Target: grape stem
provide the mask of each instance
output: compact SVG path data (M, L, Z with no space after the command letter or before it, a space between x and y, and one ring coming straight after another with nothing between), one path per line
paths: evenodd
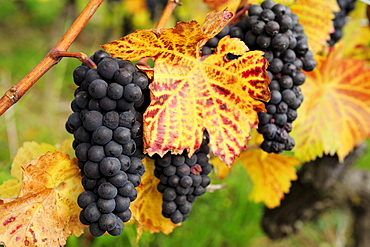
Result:
M168 0L168 1L164 10L156 26L156 29L163 28L164 28L169 19L173 12L177 5L178 6L183 4L180 1L176 0Z
M229 25L232 23L237 22L241 16L242 17L244 15L250 6L250 4L248 4L239 10L237 12L234 17L233 17L229 23Z
M61 39L34 68L23 78L15 85L10 88L2 97L0 100L0 116L6 111L14 104L40 79L48 70L59 62L64 56L71 57L76 57L85 62L89 63L89 59L92 62L85 54L81 53L66 52L71 45L90 19L95 13L98 8L104 0L90 0L84 9L80 14L75 21ZM93 63L88 65L91 66L97 66Z
M168 0L165 8L162 13L160 18L156 26L156 29L160 29L165 27L168 21L174 10L177 6L181 6L183 4L178 0ZM140 65L148 67L148 63L149 59L148 57L144 58L143 58L138 61L137 64Z

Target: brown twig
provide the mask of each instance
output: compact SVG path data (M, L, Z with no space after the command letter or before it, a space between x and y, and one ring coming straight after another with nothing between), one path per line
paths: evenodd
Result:
M156 26L156 29L164 28L166 25L176 6L179 6L183 4L178 0L168 0L165 8L162 13L160 18ZM148 59L148 57L140 59L137 63L138 65L147 66L148 66L149 57Z
M181 5L180 1L178 0L168 0L167 4L156 26L156 29L163 28L164 28L168 21L174 10L177 6Z
M75 21L61 39L47 55L43 58L39 64L35 67L22 79L15 85L10 88L3 96L0 100L0 116L15 103L37 82L49 69L55 65L61 60L62 56L58 56L58 51L60 55L68 49L93 15L104 0L90 0L90 1Z

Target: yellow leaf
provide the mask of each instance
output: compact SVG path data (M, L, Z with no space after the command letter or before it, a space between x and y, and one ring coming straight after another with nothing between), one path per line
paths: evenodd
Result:
M35 142L27 142L23 143L23 146L19 148L15 157L14 158L11 168L11 175L16 179L12 179L3 182L0 186L0 198L5 198L18 196L22 183L22 172L21 165L22 165L40 156L48 151L55 151L57 148L61 152L65 153L70 152L72 145L72 140L65 140L62 144L58 144L54 146L49 144L43 143L39 144Z
M142 178L141 184L136 188L138 192L138 196L136 200L132 202L130 207L137 226L138 238L140 238L143 231L149 230L151 234L161 232L165 234L170 234L176 226L182 225L172 223L171 220L166 218L162 216L162 195L157 189L157 185L159 181L154 175L154 160L150 159L147 156L143 161L146 171Z
M231 16L228 12L210 14L207 18L215 20L202 28L196 21L178 23L174 29L139 31L103 46L106 51L114 56L122 59L137 60L143 57L155 57L154 80L150 86L154 97L144 116L144 139L145 151L150 155L157 153L163 156L168 150L177 155L187 148L189 157L199 148L202 141L203 131L206 129L210 135L210 146L214 154L220 157L230 167L235 157L243 150L250 135L250 129L256 125L258 120L257 111L264 111L264 104L260 100L267 101L270 95L267 83L268 79L266 71L267 63L261 51L248 52L248 49L242 41L227 36L220 40L216 53L204 58L200 57L200 44L204 43L215 33L221 30ZM241 57L234 60L225 60L227 53L232 53Z
M58 247L66 244L66 238L72 234L79 236L83 233L84 226L79 221L79 215L80 209L77 204L77 197L83 190L77 164L77 159L70 160L68 155L57 151L53 153L49 152L30 162L22 166L23 174L21 192L17 198L5 199L0 199L0 236L1 242L8 246L53 246Z
M284 193L288 193L291 185L291 181L297 179L295 166L298 166L300 163L295 157L287 155L273 153L269 154L263 151L259 148L251 149L242 152L240 156L236 161L242 163L251 178L253 184L253 188L249 198L256 202L262 202L269 208L273 208L279 206L280 202L284 195Z
M221 160L216 156L213 156L209 161L211 165L212 164L215 174L221 179L225 179L227 175L228 175L231 170L231 168L229 167Z
M292 5L293 4L299 0L275 0L273 1L277 4L282 4L288 6ZM251 4L259 4L259 5L265 0L248 0L248 3Z
M368 5L360 1L357 1L355 9L351 12L349 20L346 24L343 29L343 34L342 40L344 44L344 52L346 57L354 58L359 59L365 59L370 61L370 27L367 20L366 11Z
M343 48L338 46L325 58L316 58L318 63L316 69L312 72L306 74L307 77L306 82L302 87L302 91L305 96L305 99L302 105L298 110L298 118L293 124L293 130L291 134L296 141L295 156L304 161L309 161L326 154L332 155L336 153L341 161L354 147L365 139L370 134L370 69L366 68L366 61L360 60L343 58Z
M22 146L18 150L16 155L14 158L11 168L11 175L15 178L19 180L21 180L22 176L22 171L20 167L24 164L44 154L49 151L53 152L57 149L56 147L50 144L44 143L38 144L40 143L32 142L24 142Z
M21 188L21 181L20 181L17 179L11 179L4 181L0 186L0 198L7 198L14 197L18 196L19 193Z
M221 11L226 9L231 12L235 14L242 1L243 0L203 0L203 2L209 6L211 10Z
M332 20L335 16L334 13L340 10L336 0L299 0L290 7L292 12L299 17L299 23L304 27L305 33L308 37L308 44L311 50L316 54L322 52L326 53L329 47L327 41L330 40L330 34L333 30L333 24Z

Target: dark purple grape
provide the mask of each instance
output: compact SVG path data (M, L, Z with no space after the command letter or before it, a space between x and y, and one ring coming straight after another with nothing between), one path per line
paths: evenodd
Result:
M88 89L89 93L93 98L100 99L106 96L107 94L108 86L107 82L101 79L94 79L89 85Z
M99 179L101 176L99 167L99 163L91 162L93 161L88 160L84 165L84 174L88 177L92 179Z
M107 79L112 79L115 73L119 68L119 66L116 60L112 58L108 57L104 58L103 58L101 62L98 64L98 68L97 68L100 75Z
M113 185L108 182L104 183L102 183L98 188L98 194L101 198L108 199L112 199L116 197L117 193L117 188Z
M274 104L278 104L282 99L282 95L279 91L275 90L271 90L271 97L269 103Z
M260 13L259 18L265 22L273 21L275 18L275 13L270 9L265 9Z
M127 211L116 213L116 215L124 222L126 222L130 220L132 215L132 213L130 209L125 210Z
M273 36L274 36L279 33L280 27L279 23L276 22L276 21L270 20L272 21L268 21L265 26L265 31L268 35Z
M77 199L77 204L78 202L79 207L84 208L88 206L90 204L97 201L98 199L98 197L93 192L89 191L84 191L79 195Z
M117 222L117 216L112 213L108 213L110 214L102 214L98 222L99 226L99 228L105 231L109 231L113 230L116 226Z
M113 176L108 178L108 182L112 184L113 185L118 188L123 186L128 180L128 176L127 175L124 171L120 170L117 174Z
M266 0L261 3L261 7L264 9L271 9L275 6L275 2L271 0Z
M264 32L265 24L263 21L257 21L252 27L252 31L255 35L259 35L263 33Z
M115 81L120 84L120 85L125 86L131 83L133 79L133 75L131 71L125 68L121 68L115 72L114 77Z
M73 76L74 82L77 86L80 86L83 81L85 80L87 71L89 71L90 68L85 65L80 65L82 66L78 66L73 72Z
M130 197L126 197L119 195L118 195L114 198L115 202L115 206L116 204L114 211L117 212L123 212L129 209L130 203L131 202L129 198Z
M118 217L117 218L117 223L114 229L113 229L107 232L109 233L109 234L113 236L117 236L121 234L122 233L124 228L124 224L122 220Z
M249 6L248 11L248 15L251 16L259 16L263 10L261 6L256 4L253 4Z
M90 99L89 96L88 92L86 91L81 91L77 93L74 100L75 103L78 108L83 108L87 107L88 104Z
M104 145L108 143L112 138L113 134L113 131L110 129L104 126L101 126L95 130L92 134L92 139L96 144L100 145Z
M101 217L101 213L97 206L98 205L94 202L86 206L84 210L84 216L87 221L91 223L93 222L97 222L100 218Z
M122 98L124 89L123 86L117 83L112 83L108 85L107 94L111 99L117 100L121 98Z
M289 46L289 38L284 35L279 33L272 38L271 43L272 48L279 52L282 52L286 50Z
M134 195L136 191L135 188L135 187L130 181L126 181L128 182L125 182L123 186L118 188L118 191L119 195L126 197L130 197Z
M107 214L113 212L114 208L115 210L116 204L115 199L107 199L99 198L97 201L97 206L99 210L102 214Z
M105 111L111 111L115 110L116 106L117 106L117 102L114 100L108 97L104 97L99 100L99 102L100 108Z
M109 177L115 176L120 171L121 165L120 161L115 157L105 157L100 163L100 170L103 175Z

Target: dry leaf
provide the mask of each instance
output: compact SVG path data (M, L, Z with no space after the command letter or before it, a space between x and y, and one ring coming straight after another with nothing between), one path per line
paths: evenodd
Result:
M293 13L299 17L299 23L304 27L304 31L308 38L308 44L311 50L316 54L320 52L327 53L329 46L327 42L330 38L330 34L333 30L333 24L332 20L335 16L334 13L340 10L336 0L299 0L290 7Z
M83 190L76 159L70 160L68 155L57 151L53 153L49 152L30 162L22 166L23 173L22 184L22 188L17 198L5 199L0 199L0 240L7 246L53 246L58 247L65 244L67 239L72 233L79 237L83 233L84 226L79 221L79 215L80 209L76 203L77 197Z
M162 212L162 195L157 189L157 185L159 181L154 175L154 160L150 159L147 157L143 160L146 170L142 178L141 184L137 187L138 195L137 199L131 203L130 207L134 218L136 223L137 228L138 238L140 238L143 231L149 230L151 234L161 232L165 234L170 234L176 226L182 225L172 223L170 219L163 217Z
M45 143L27 142L23 143L22 147L19 148L13 160L11 168L11 175L16 179L11 179L3 182L0 186L0 198L6 198L18 196L22 185L22 172L21 165L22 165L40 156L48 151L54 152L57 148L60 152L67 153L72 153L70 152L72 145L72 140L68 139L61 144L53 145Z
M196 21L186 22L179 22L174 29L139 31L103 46L106 51L114 56L122 59L137 60L143 57L155 57L154 80L150 86L154 98L144 115L144 142L146 152L150 155L157 153L163 156L167 151L171 151L175 154L181 153L185 148L191 156L200 146L205 128L210 135L210 145L214 154L218 156L230 167L233 162L234 156L239 154L244 148L249 137L251 128L257 124L257 111L264 111L264 104L256 99L265 101L269 99L266 68L267 64L260 51L247 52L248 48L240 40L227 37L221 39L216 53L201 59L199 52L200 44L205 43L211 36L207 33L216 33L222 29L230 16L229 12L211 14L208 18L215 22L206 21L214 28L207 26L201 27ZM241 57L234 60L224 59L229 52ZM210 30L205 33L201 30Z
M243 1L244 0L203 0L203 2L209 6L211 10L221 11L226 9L227 10L235 14L238 9L238 8Z
M303 161L309 161L326 154L334 155L336 152L341 161L354 147L368 137L370 132L370 71L366 66L366 61L353 59L348 59L343 57L343 47L338 47L325 58L317 58L318 63L316 69L312 72L306 74L307 77L306 82L302 87L302 91L305 96L305 99L302 105L298 110L298 118L293 124L292 136L296 141L295 155Z

